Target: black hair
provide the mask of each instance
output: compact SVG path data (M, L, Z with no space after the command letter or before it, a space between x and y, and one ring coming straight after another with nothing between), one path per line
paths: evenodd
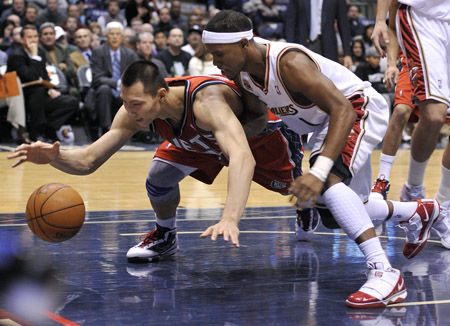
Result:
M213 32L222 32L227 33L247 31L252 29L252 24L248 17L241 13L236 11L230 10L222 10L219 12L210 19L205 28L205 30Z
M121 84L126 87L129 87L138 82L142 82L144 86L144 93L149 94L152 96L156 96L158 90L161 88L169 89L168 85L158 68L155 64L149 61L136 61L129 65L125 70L122 75L121 80Z

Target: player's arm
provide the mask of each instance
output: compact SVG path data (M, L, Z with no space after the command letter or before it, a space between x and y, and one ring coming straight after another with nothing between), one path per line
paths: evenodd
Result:
M31 162L37 164L49 164L58 169L69 174L82 175L90 174L97 169L126 143L137 130L135 122L129 119L124 108L121 107L114 119L111 129L100 138L86 148L69 150L61 150L59 141L53 144L49 144L41 142L32 143L31 145L23 144L16 148L13 154L9 155L7 159L12 159L19 158L19 160L12 165L15 167L25 162Z
M229 160L228 171L227 194L225 205L220 222L208 228L200 237L211 236L211 240L216 240L217 236L223 235L225 241L231 240L234 245L238 247L239 243L238 239L239 233L238 224L243 214L248 197L254 172L255 162L243 129L233 110L242 105L238 97L228 86L222 85L216 85L204 88L196 97L194 105L194 110L197 124L202 128L206 130L212 131L222 151Z
M300 207L311 200L311 206L314 204L318 197L333 163L338 157L346 143L351 129L356 119L356 115L351 104L348 100L335 86L332 82L321 73L313 61L304 53L291 51L285 54L281 59L280 66L282 79L287 88L292 92L298 92L303 94L307 97L321 109L330 116L327 136L322 153L320 154L310 172L299 178L292 184L291 189L294 195L298 198ZM327 171L324 171L323 162L326 166Z
M241 124L248 139L249 138L254 137L264 130L267 124L268 120L268 115L267 106L262 102L253 94L247 91L240 85L239 81L235 80L236 85L240 88L241 94L241 99L244 105L244 109L240 117Z
M388 32L388 28L386 24L386 17L391 4L391 0L378 0L377 3L376 21L374 29L371 38L372 41L379 54L383 57L387 56L381 47L382 43L389 44Z
M397 65L397 61L399 53L399 45L396 34L396 27L395 22L398 5L398 0L393 0L389 9L389 25L388 34L389 42L386 46L387 60L387 67L386 71L384 75L384 84L389 92L391 91L398 80L399 71Z

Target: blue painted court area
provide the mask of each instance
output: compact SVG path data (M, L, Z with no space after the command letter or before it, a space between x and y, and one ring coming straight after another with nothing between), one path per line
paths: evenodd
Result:
M345 306L345 299L366 281L364 260L356 245L338 230L328 230L321 225L311 242L297 242L294 232L294 213L292 207L247 208L240 226L240 248L235 248L221 239L216 242L199 238L200 233L219 219L221 209L180 209L178 223L180 250L170 258L147 264L129 264L125 257L127 250L138 242L139 235L151 231L154 226L154 212L148 211L90 212L80 233L64 243L47 243L34 236L28 228L23 214L0 214L0 271L13 270L10 274L3 273L1 279L0 325L7 319L14 320L19 325L220 325L228 326L265 325L450 325L450 253L435 240L430 241L422 252L410 261L402 256L403 231L388 224L383 229L382 243L393 265L402 270L408 291L406 302L383 309L350 309ZM13 284L23 285L22 291L9 291ZM11 305L18 297L23 305ZM33 297L37 293L45 296Z

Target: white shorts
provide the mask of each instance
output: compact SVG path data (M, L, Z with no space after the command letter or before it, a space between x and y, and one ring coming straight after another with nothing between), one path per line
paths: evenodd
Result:
M382 140L386 132L389 120L390 109L383 96L376 91L371 87L364 89L364 93L361 97L351 101L357 113L362 111L362 116L355 123L350 134L346 145L341 153L345 164L348 168L352 175L352 180L349 186L360 196L361 200L366 200L370 193L372 183L371 154ZM313 140L313 147L311 157L323 151L323 145L328 132L328 123Z
M415 76L412 80L413 82L414 94L419 101L423 101L427 99L432 99L444 103L450 107L450 22L435 19L425 15L413 7L401 5L398 10L396 19L397 35L401 48L407 59L408 68L410 72L410 77Z

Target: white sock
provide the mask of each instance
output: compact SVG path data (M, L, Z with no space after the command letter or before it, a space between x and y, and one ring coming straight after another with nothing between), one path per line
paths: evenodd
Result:
M326 190L322 196L328 209L331 211L336 221L347 235L353 240L354 240L365 231L370 228L373 228L373 224L364 207L363 203L357 194L350 188L341 182L334 185Z
M377 199L369 199L364 205L365 209L372 221L375 227L381 224L385 221L389 214L389 208L386 201Z
M440 202L438 203L443 203L450 200L450 170L445 167L441 164L441 177L439 186L438 191L436 195L436 199Z
M159 219L160 218L156 217L156 222L159 226L167 228L172 229L176 228L176 216L173 217L165 220Z
M412 155L410 153L409 164L408 177L407 181L409 185L416 186L421 185L425 182L424 181L425 170L429 161L429 159L423 162L417 162L417 161L413 159Z
M392 220L398 223L399 222L408 220L416 211L418 206L418 202L404 202L390 201L393 205L393 209Z
M361 251L362 251L366 259L366 261L374 263L375 269L386 269L392 266L391 265L384 251L381 246L378 236L365 241L358 245ZM376 263L382 263L383 267L381 265Z
M395 159L395 154L394 156L381 153L380 158L379 173L378 178L381 179L384 177L385 180L389 180L391 169Z

